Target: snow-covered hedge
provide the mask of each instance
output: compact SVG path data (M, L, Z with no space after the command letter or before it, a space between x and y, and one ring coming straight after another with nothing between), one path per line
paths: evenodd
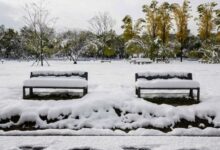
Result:
M16 102L14 105L6 106L0 110L0 129L5 130L25 130L48 129L62 129L81 130L86 128L95 129L121 130L125 132L136 130L139 128L152 129L159 130L163 132L170 132L177 128L190 128L195 127L203 129L209 127L220 127L220 116L216 116L215 111L216 107L214 103L211 111L204 105L195 106L190 108L186 106L176 108L174 107L163 105L159 107L155 104L151 104L145 101L124 101L126 102L111 100L109 99L105 101L99 100L92 100L89 102L81 102L76 104L72 103L68 105L62 106L62 103L56 104L48 102L46 105L39 102L34 102L30 105L22 102Z

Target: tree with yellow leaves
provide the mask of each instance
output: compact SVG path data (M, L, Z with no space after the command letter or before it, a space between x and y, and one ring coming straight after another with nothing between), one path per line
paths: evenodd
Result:
M215 2L207 2L209 3L200 4L197 8L198 14L199 12L199 17L197 18L198 22L199 28L198 30L200 39L203 41L202 47L200 51L202 51L204 56L203 55L203 60L207 61L209 63L220 63L220 55L219 48L217 45L213 45L219 40L219 35L220 34L212 32L216 29L216 26L218 31L220 21L219 20L220 10L216 9L217 3ZM213 36L216 35L215 37Z
M191 17L189 13L190 11L190 1L188 0L184 0L184 1L182 6L176 3L172 4L171 7L173 12L176 25L177 30L176 35L177 40L178 40L181 45L181 49L180 47L181 53L181 63L182 61L183 51L183 47L187 39L189 34L188 23L189 18Z
M220 9L216 10L216 21L215 21L217 26L217 30L220 31Z
M171 5L167 2L165 2L160 5L159 5L157 0L152 0L150 4L151 5L144 5L143 8L143 12L145 13L146 25L147 31L146 32L148 36L150 41L149 44L150 45L149 54L150 58L155 60L156 57L162 57L158 55L160 52L158 51L162 50L163 52L161 53L165 53L165 49L167 52L166 45L167 43L169 38L171 27L172 29ZM160 46L158 46L158 42L159 40L162 45Z
M160 18L159 19L158 9L159 11L158 5L158 1L154 0L152 0L150 5L143 5L143 12L145 13L146 17L146 22L147 32L149 36L150 36L152 40L155 40L157 38L158 34L158 22Z
M197 8L197 10L199 14L198 22L199 28L198 30L200 39L204 41L206 41L210 39L212 32L215 28L215 12L216 12L215 8L217 4L218 3L212 2L208 2L210 3L200 4Z
M132 18L132 17L128 15L126 15L123 20L122 20L124 24L120 27L124 30L123 33L123 38L125 41L126 42L135 37L140 36L141 31L143 27L143 24L144 20L140 18L141 19L138 19L134 24Z
M172 24L171 19L172 21L171 14L171 8L169 3L165 2L162 4L161 4L158 10L158 32L157 30L158 35L160 38L164 46L166 44L169 38L170 31L172 27Z
M157 36L161 42L157 53L157 57L163 58L163 61L166 61L164 60L168 57L167 53L168 54L170 50L167 46L169 45L167 44L169 39L170 31L172 27L172 23L171 10L170 4L168 2L164 2L158 7L157 20L157 25L158 29L157 32Z
M123 31L123 35L122 35L125 42L133 38L134 34L133 27L133 21L131 17L132 16L126 15L123 20L122 20L124 24L120 27L125 31Z
M146 48L145 49L145 45L141 37L141 33L143 26L143 22L145 22L142 18L138 19L134 24L131 16L127 15L128 16L125 16L123 20L122 20L124 24L122 26L123 31L124 29L122 36L124 40L125 44L126 53L130 55L143 53Z

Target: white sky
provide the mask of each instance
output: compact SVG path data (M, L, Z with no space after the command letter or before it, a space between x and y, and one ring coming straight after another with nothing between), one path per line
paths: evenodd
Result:
M115 29L118 33L122 33L121 27L122 23L121 19L122 20L126 14L131 15L133 19L137 19L141 17L144 17L144 13L142 11L142 6L145 4L149 4L151 0L46 0L48 4L48 9L50 10L51 16L59 18L56 23L55 28L60 31L64 30L77 28L80 29L88 29L89 25L88 21L95 15L99 12L107 12L114 18L116 22ZM24 25L23 17L24 15L24 10L23 10L25 3L34 2L38 0L0 0L0 24L3 24L7 27L12 27L18 29ZM191 0L193 18L190 20L189 27L192 33L197 34L197 29L196 22L193 21L197 15L196 11L196 7L201 3L210 2L210 0ZM181 3L182 5L183 0L157 0L160 2L166 1L172 3ZM216 8L220 8L219 0L212 0L219 4Z

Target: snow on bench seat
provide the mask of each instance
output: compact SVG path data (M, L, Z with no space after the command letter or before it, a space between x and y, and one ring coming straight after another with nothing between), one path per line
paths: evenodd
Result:
M191 80L174 79L171 79L167 80L169 79L161 80L162 79L152 80L138 79L136 83L136 87L149 88L199 88L200 86L199 82Z
M70 77L72 78L54 77L56 78L48 77L39 78L41 77L37 78L32 78L28 80L25 80L23 85L26 87L56 87L86 87L88 86L87 80L80 78L74 78Z
M38 77L81 77L87 79L87 72L79 71L33 71L30 76L31 78Z
M176 78L181 79L192 80L192 75L191 73L183 72L140 72L142 73L137 73L135 74L139 77L137 78L144 78L148 80L157 79L169 79Z

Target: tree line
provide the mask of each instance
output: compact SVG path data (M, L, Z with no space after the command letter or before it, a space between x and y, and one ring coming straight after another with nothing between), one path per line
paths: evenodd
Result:
M165 3L160 3L156 0L152 0L150 4L142 6L142 10L146 17L134 21L130 15L127 15L123 18L121 27L124 32L120 35L117 34L114 29L115 23L114 19L107 13L100 13L89 20L90 28L87 30L69 30L64 32L58 33L55 32L54 25L57 19L50 16L49 12L46 8L44 2L25 4L25 10L26 14L24 17L25 26L18 31L11 28L7 28L3 25L0 26L0 58L17 59L35 59L41 62L43 66L43 60L49 57L64 57L69 59L76 63L79 57L106 58L126 58L134 56L146 57L155 60L159 58L165 60L171 58L180 57L181 61L183 57L187 57L201 59L211 63L220 63L220 10L216 9L217 3L211 2L201 4L197 7L198 17L193 19L198 26L198 35L192 35L188 27L191 16L191 8L189 0L184 0L182 4L163 2ZM175 28L175 32L170 31Z
M220 62L220 46L219 48L220 40L220 9L216 9L217 3L213 2L209 2L204 4L200 4L197 9L199 16L193 19L198 26L198 35L192 35L188 27L189 25L189 19L192 18L191 13L191 8L189 0L184 0L183 4L171 3L166 2L159 4L157 0L152 0L149 5L144 5L142 8L143 13L145 14L145 18L141 18L135 21L134 21L130 15L125 16L123 20L123 36L125 43L125 51L131 55L136 54L140 54L150 58L154 60L158 58L164 59L172 57L180 57L180 61L184 57L200 58L208 62L212 63L216 63ZM171 33L171 29L175 29L175 33Z

